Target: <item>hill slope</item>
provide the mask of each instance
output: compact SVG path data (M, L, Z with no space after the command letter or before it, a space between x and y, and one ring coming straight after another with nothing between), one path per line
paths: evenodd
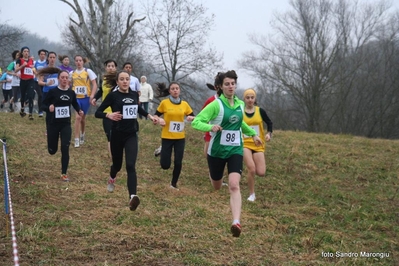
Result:
M244 174L241 184L243 203L242 220L243 232L239 239L233 238L229 231L231 220L228 188L224 187L219 191L213 191L208 178L206 159L202 155L203 143L202 134L188 126L182 174L179 183L180 191L171 190L169 186L172 170L163 171L152 151L160 145L160 128L140 119L139 156L137 163L138 188L141 204L136 212L129 211L125 168L118 174L115 193L107 193L106 186L110 162L107 154L105 137L100 119L87 117L87 141L81 148L70 148L69 183L60 181L60 152L53 156L47 153L44 120L29 121L11 113L0 113L1 134L7 138L8 150L7 157L20 261L20 265L323 265L330 264L351 265L398 265L399 240L399 183L398 179L399 157L399 142L347 136L276 131L266 150L267 177L257 177L256 188L257 200L253 203L247 202L248 192ZM1 220L0 257L1 265L13 265L11 236L6 236L6 217ZM379 252L388 257L364 258L360 252ZM346 254L339 252L355 252L359 257L339 258Z

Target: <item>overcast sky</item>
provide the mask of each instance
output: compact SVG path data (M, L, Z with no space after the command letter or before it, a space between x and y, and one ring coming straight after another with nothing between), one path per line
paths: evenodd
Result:
M198 0L199 3L203 3L208 9L209 14L213 13L215 16L215 22L214 29L210 34L209 42L220 52L224 53L224 70L235 69L239 77L238 82L241 88L247 88L253 86L253 83L246 73L238 68L237 61L241 59L243 52L256 49L248 40L248 34L256 34L267 35L273 32L270 23L275 12L284 13L292 8L289 4L289 0ZM20 25L33 33L37 33L39 36L48 38L49 40L60 41L59 26L65 24L68 20L68 16L72 14L72 9L67 5L57 0L18 0L9 2L8 6L1 5L0 21L16 26ZM399 8L399 0L392 0L393 5ZM137 6L140 0L133 0L134 5ZM367 2L373 2L373 0L361 0ZM83 3L86 1L80 0L79 2ZM1 3L7 0L0 0Z
M238 81L241 87L251 87L252 83L248 76L243 71L238 69L236 62L241 58L243 52L254 49L248 41L248 34L253 33L258 33L267 34L270 28L270 22L274 11L283 12L289 9L289 0L199 0L199 3L203 3L208 9L209 14L213 13L215 16L215 21L214 30L211 32L209 41L218 51L224 53L224 62L225 70L236 69L239 77ZM59 25L65 24L68 20L68 16L72 13L72 9L67 5L57 0L17 0L1 6L0 21L16 26L21 25L29 31L37 34L50 40L61 41L59 30ZM135 0L134 5L140 2ZM6 0L0 0L1 3Z

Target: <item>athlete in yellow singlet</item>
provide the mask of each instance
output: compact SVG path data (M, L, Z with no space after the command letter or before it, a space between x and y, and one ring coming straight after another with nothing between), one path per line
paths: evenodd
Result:
M244 160L247 170L247 178L250 195L247 201L255 201L256 198L254 189L255 183L255 175L264 176L266 171L266 166L264 153L266 144L258 146L255 144L252 138L244 135ZM272 134L272 123L265 110L255 105L256 101L256 92L252 89L247 89L244 93L245 110L244 117L244 121L257 132L257 134L262 140L270 141ZM263 123L264 121L267 125L267 133L265 134Z
M103 80L102 85L92 100L91 104L94 106L96 105L96 101L100 98L101 98L103 102L104 100L109 93L110 93L113 88L110 87L106 81L106 79L104 76ZM107 138L108 144L107 146L108 148L109 157L111 157L110 144L110 138L112 123L113 122L109 119L104 118L103 121L103 128ZM104 62L104 64L106 74L115 73L117 69L117 64L115 60L110 59ZM112 113L112 111L111 107L107 107L104 111L104 113Z
M75 61L76 69L70 72L70 76L72 81L72 89L75 91L77 100L80 106L84 113L83 117L77 116L76 117L74 129L75 133L75 148L79 146L84 143L85 139L85 119L89 109L91 103L97 91L97 75L90 69L84 68L84 64L88 61L79 55L74 56Z

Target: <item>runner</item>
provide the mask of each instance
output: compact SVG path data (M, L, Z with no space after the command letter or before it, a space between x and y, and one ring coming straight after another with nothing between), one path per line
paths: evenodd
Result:
M43 99L44 99L49 91L50 90L58 87L58 78L59 70L60 70L56 65L56 60L57 56L55 52L49 52L48 55L47 60L48 64L47 69L43 68L37 72L38 80L38 85L42 87L43 89Z
M105 75L105 82L107 87L116 88L107 95L102 103L98 108L95 114L96 118L110 119L112 121L112 128L110 142L112 157L112 165L110 169L110 176L108 180L107 188L109 192L113 192L115 187L115 181L117 173L121 170L123 158L123 150L125 150L125 160L127 175L127 184L129 195L129 209L134 212L140 203L140 199L137 195L137 177L135 168L138 151L138 145L137 136L138 126L137 115L140 114L151 119L155 124L158 121L139 106L137 91L136 93L129 89L130 75L125 71L121 71L116 74L112 73ZM112 112L106 114L105 110L110 107Z
M216 78L215 83L216 87L219 86L222 92L219 98L206 106L197 116L192 123L193 128L202 131L207 132L211 131L211 138L208 150L208 164L213 187L217 190L221 188L224 169L227 163L230 198L230 203L233 219L231 230L233 237L239 237L241 232L240 218L241 212L241 196L239 184L242 170L243 154L243 143L241 135L241 131L248 136L252 136L257 146L262 144L261 139L256 135L256 131L249 127L243 120L243 113L244 103L235 95L237 76L234 70L223 73L219 72Z
M10 112L14 112L14 109L15 108L17 108L17 104L20 105L19 100L18 102L21 93L20 90L20 72L15 72L16 62L16 61L20 56L20 52L19 50L15 50L12 54L13 61L8 65L7 69L7 73L11 75L12 75L12 81L11 83L13 96L11 101L10 102L14 103L14 107L13 109L10 109Z
M100 87L95 96L93 99L91 104L94 106L96 105L96 101L101 97L103 102L105 98L109 93L110 93L112 88L107 84L105 78L103 78L102 86ZM108 149L108 153L111 159L110 140L110 135L112 126L112 122L109 118L104 118L103 121L103 129L107 138L108 143L107 145ZM117 68L117 64L115 60L110 59L104 62L104 63L106 74L110 74L115 73ZM111 113L112 111L110 107L104 110L105 113Z
M43 99L45 98L50 90L58 87L58 76L60 69L55 65L57 56L55 52L49 52L48 55L47 59L48 63L48 67L40 69L37 74L38 78L38 84L43 87ZM48 123L49 122L50 116L46 115L46 127ZM68 88L69 86L69 80L68 82Z
M58 77L58 88L50 90L43 102L43 110L46 111L48 117L50 117L47 127L47 135L48 151L52 156L57 152L58 146L58 139L61 138L61 179L64 181L69 181L67 173L69 162L69 147L72 133L71 122L71 105L73 106L79 116L83 116L83 112L77 102L75 93L68 87L69 81L69 73L64 70L60 70Z
M21 107L20 116L25 118L26 114L24 108L25 102L27 98L29 110L29 119L33 121L33 108L34 86L35 86L34 79L35 72L33 59L30 56L30 52L29 47L25 46L21 48L21 53L20 57L16 62L15 72L20 72L20 79L21 98L20 103L21 101Z
M255 188L255 175L264 176L266 171L266 166L264 153L265 151L265 145L257 146L251 137L244 135L244 160L247 170L247 178L250 195L247 200L252 202L256 200L254 186ZM272 134L272 123L265 110L255 105L256 103L256 92L252 89L245 90L243 95L245 106L244 121L257 132L257 135L266 143L265 141L270 141ZM267 133L264 132L263 122L267 123Z
M181 172L185 143L185 126L184 119L190 122L194 119L194 114L189 104L180 98L180 84L176 82L170 82L168 89L164 83L157 83L159 97L169 97L166 99L162 100L155 113L155 117L159 119L159 124L162 126L161 141L160 164L163 170L169 169L171 165L172 150L174 150L174 167L170 187L174 189L178 189L177 184ZM159 118L162 114L164 118Z
M132 63L128 62L127 62L123 64L123 70L124 70L129 73L130 77L130 88L132 91L136 91L139 95L140 97L141 93L141 86L139 81L136 77L131 74L133 70Z
M208 104L212 102L219 97L219 94L221 94L221 91L219 87L216 87L216 86L209 83L206 83L207 87L211 90L216 91L215 95L212 96L207 99L204 104L201 110L205 108ZM204 155L206 159L207 157L207 152L209 145L209 144L211 137L210 132L205 132L204 137L204 142L205 140L204 147ZM228 183L227 183L223 181L222 184L224 186L228 186ZM210 175L209 176L209 177L212 183L212 181Z
M45 67L47 67L48 62L47 61L47 57L48 51L44 49L38 50L39 60L35 61L34 67L36 71L36 72ZM42 93L43 87L40 85L38 83L37 77L35 77L35 86L34 88L38 97L38 115L39 117L43 117L43 112L41 107L42 99Z
M73 68L69 66L70 62L70 60L68 56L66 55L59 55L58 58L61 63L62 64L58 67L62 70L65 70L69 72L73 71Z
M80 55L76 55L74 58L76 67L76 70L70 72L72 83L72 88L75 92L77 96L77 100L80 106L84 113L83 117L79 116L76 116L74 130L75 137L74 144L74 148L80 147L85 141L85 136L86 116L88 112L90 105L97 91L97 81L96 83L97 75L90 69L84 68L84 64L88 62L88 60Z
M3 100L1 101L0 108L3 109L5 102L6 104L9 100L10 101L9 105L9 109L11 110L13 109L12 98L12 88L11 84L12 80L12 75L8 74L9 73L4 73L0 79L0 80L2 84Z

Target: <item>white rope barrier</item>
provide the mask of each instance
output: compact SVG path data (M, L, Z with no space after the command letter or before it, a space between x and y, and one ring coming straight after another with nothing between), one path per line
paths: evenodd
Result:
M8 200L9 208L9 214L11 225L12 242L13 254L14 264L15 266L19 266L19 261L18 250L16 234L13 215L12 202L11 198L10 185L8 171L7 160L6 145L6 141L0 139L0 141L3 145L4 170L4 175L5 179L4 185L5 183L4 192L6 196L6 194L8 195L8 199L5 198L5 205L7 204L6 200Z

